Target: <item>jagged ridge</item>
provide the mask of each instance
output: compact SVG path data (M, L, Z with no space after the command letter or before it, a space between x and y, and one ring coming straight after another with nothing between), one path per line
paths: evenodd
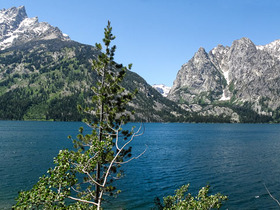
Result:
M42 40L59 39L65 41L71 39L67 35L63 34L57 27L54 27L49 24L45 22L39 22L37 17L32 18L28 18L26 12L25 8L26 7L22 6L17 8L13 7L9 9L4 9L0 10L0 50L6 49L12 46L22 45L27 42L37 40Z
M231 47L219 45L213 49L208 53L201 47L192 59L182 66L178 73L170 92L168 98L174 101L181 103L186 109L203 113L208 105L235 107L245 107L261 115L272 116L276 117L280 104L279 93L280 95L280 41L278 40L263 46L256 46L249 38L244 38L234 41ZM196 107L195 111L190 107ZM214 109L210 107L206 110ZM236 117L234 120L239 121Z

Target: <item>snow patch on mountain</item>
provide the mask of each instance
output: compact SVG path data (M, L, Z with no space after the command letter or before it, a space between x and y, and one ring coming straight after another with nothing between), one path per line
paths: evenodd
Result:
M167 97L167 96L170 91L171 87L166 86L162 84L156 85L156 84L151 86L155 89L165 97Z
M225 78L227 82L227 86L229 83L229 72L227 71L223 71L224 78Z
M266 51L267 52L275 57L280 60L280 39L276 40L266 45L260 45L256 46L257 49L262 51Z
M22 6L17 8L13 7L9 9L4 9L0 10L0 50L3 50L12 46L23 44L30 41L37 40L41 40L60 39L64 41L70 40L68 35L64 34L56 27L52 26L46 22L39 22L38 17L28 18L24 6Z
M231 97L227 96L226 92L227 94L227 90L225 89L223 89L223 93L221 98L218 100L223 101L230 100L230 98ZM229 85L229 72L227 71L223 71L223 74L226 81L227 81L227 85Z
M226 91L224 88L222 96L219 100L221 101L225 101L230 100L230 97L228 96L226 96Z

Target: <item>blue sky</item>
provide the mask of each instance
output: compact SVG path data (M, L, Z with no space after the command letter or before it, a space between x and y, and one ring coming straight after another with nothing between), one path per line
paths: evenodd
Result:
M116 61L124 64L133 63L133 71L139 74L150 84L165 84L171 87L180 67L189 60L200 47L204 47L207 52L219 44L230 46L234 40L244 37L248 37L257 45L264 45L280 38L280 0L274 0L153 0L108 0L104 1L98 0L50 0L46 1L32 0L1 0L0 9L24 5L29 17L38 16L40 23L44 21L59 28L73 40L83 43L93 45L97 42L101 42L103 35L103 30L109 19L112 23L113 31L117 38L113 44L117 44Z

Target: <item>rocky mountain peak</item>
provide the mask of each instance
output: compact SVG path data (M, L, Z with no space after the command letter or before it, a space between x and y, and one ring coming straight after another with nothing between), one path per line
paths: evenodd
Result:
M200 47L196 53L195 52L194 59L199 59L208 58L208 54L207 53L203 47Z
M26 11L24 6L19 6L21 7L16 8L18 7L13 7L9 9L4 9L0 10L0 14L1 20L0 20L1 22L6 21L2 18L5 18L11 20L20 22L21 21L26 18L27 18L27 16Z
M239 53L244 54L248 54L255 53L257 50L256 46L250 39L246 38L242 38L238 40L236 40L234 41L230 49L232 54L236 54Z
M177 75L176 79L168 97L170 99L190 107L195 107L199 105L203 107L207 105L219 104L220 107L224 100L235 108L240 107L248 112L251 110L261 115L272 116L274 111L280 110L280 102L279 98L280 86L279 80L280 76L280 40L276 40L266 45L256 46L249 38L242 38L234 41L230 47L219 45L211 50L208 55L202 47L195 53L194 57L181 67Z
M218 46L212 49L209 53L209 54L216 55L220 55L224 54L228 51L229 47L228 46L226 47L220 44Z
M28 18L26 11L24 6L17 7L19 8L13 7L9 9L4 9L0 10L0 50L6 49L10 47L23 44L32 41L40 40L59 39L65 41L70 39L69 37L64 35L57 27L54 27L49 24L45 22L39 22L38 17Z
M215 66L218 69L222 72L225 72L222 70L227 70L223 67L226 65L228 57L228 52L230 48L227 45L226 47L222 45L218 45L218 46L214 48L209 52L209 56L211 61Z
M222 94L222 84L221 86L222 75L211 61L211 60L205 49L201 47L195 54L191 60L182 66L182 67L179 71L168 96L168 98L174 101L180 101L186 103L195 103L198 101L202 101L206 103L211 103L211 100L218 99L218 96ZM210 92L215 94L211 99L208 97L207 92Z
M253 42L248 38L247 37L243 37L243 38L236 40L233 41L232 47L237 46L245 46L249 47L250 46L255 46Z
M0 10L0 40L4 36L17 28L21 22L22 21L26 18L27 18L27 16L24 5L18 8L14 7L13 7L9 9L4 9Z
M267 52L274 57L276 57L279 61L280 59L280 39L279 39L277 40L276 40L266 45L262 45L256 46L258 50L264 51Z

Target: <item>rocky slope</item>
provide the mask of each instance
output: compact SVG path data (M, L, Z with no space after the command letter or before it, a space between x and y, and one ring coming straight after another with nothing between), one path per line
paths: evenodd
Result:
M181 106L188 110L205 115L216 115L212 113L219 113L216 107L226 107L232 110L231 114L225 111L219 114L230 117L232 121L240 122L237 116L242 117L243 114L255 112L254 117L263 117L267 120L270 115L271 120L277 120L279 117L278 111L280 106L280 39L263 46L256 46L249 38L242 38L242 39L234 41L231 47L219 45L213 49L208 53L201 47L192 59L182 66L178 73L173 86L168 96L169 99L181 104ZM194 111L191 107L196 107Z
M66 35L61 32L57 27L54 27L49 24L45 22L39 22L37 17L29 18L27 16L26 11L24 6L22 6L17 8L15 7L8 9L4 9L0 10L0 50L2 50L14 46L21 45L32 40L48 40L52 39L69 40L70 38Z

